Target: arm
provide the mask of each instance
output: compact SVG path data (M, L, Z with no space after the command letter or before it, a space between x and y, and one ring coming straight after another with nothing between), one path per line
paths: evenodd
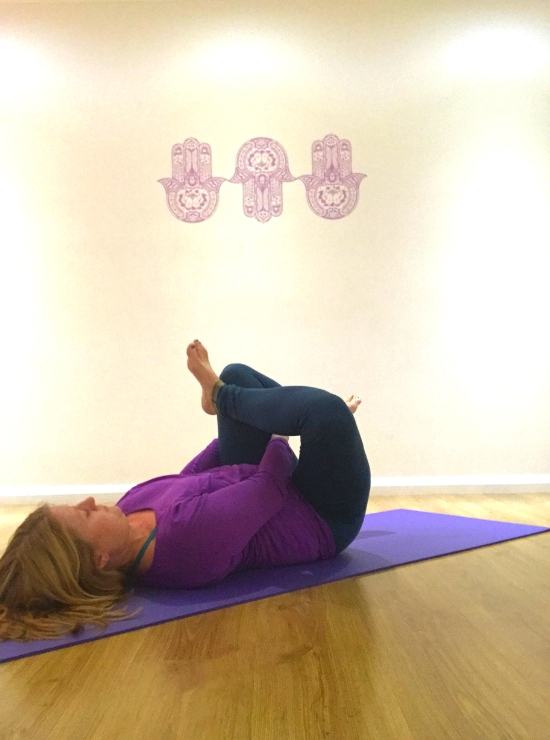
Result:
M287 442L279 438L269 442L257 472L249 478L217 490L201 497L200 508L197 513L199 520L194 532L193 543L187 542L194 551L202 550L204 558L208 559L226 556L232 558L239 554L261 527L283 507L287 496L287 486L291 474L292 452Z
M180 475L190 475L200 473L216 467L220 466L220 462L218 450L218 440L214 439L208 446L187 464L181 472Z
M288 480L291 474L291 469L294 458L294 454L288 443L288 438L277 435L273 435L267 446L259 466L259 470L269 472L274 478Z

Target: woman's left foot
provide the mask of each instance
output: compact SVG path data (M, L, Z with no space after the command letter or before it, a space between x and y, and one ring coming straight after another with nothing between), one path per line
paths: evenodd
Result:
M187 348L187 355L188 359L187 364L188 368L201 385L202 391L201 404L204 411L211 415L217 415L216 407L212 399L212 395L214 386L220 379L211 367L206 349L199 340L194 340Z
M353 414L354 414L360 404L361 404L362 400L359 396L352 395L348 398L344 399L348 407Z

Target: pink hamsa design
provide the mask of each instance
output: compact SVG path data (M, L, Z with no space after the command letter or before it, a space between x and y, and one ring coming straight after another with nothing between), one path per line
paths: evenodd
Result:
M312 175L305 175L298 178L305 184L308 204L316 214L324 218L333 220L345 217L355 208L358 200L360 182L366 175L352 172L351 144L348 140L340 139L334 135L328 135L321 141L315 141L312 146Z
M283 148L278 142L265 138L254 138L242 145L238 153L235 173L229 182L243 184L243 208L245 215L265 223L272 217L279 217L283 211L282 183L296 180L289 171L287 154Z
M210 217L216 209L219 201L219 189L226 178L212 177L212 158L210 145L201 142L194 138L188 138L182 143L175 144L172 149L172 178L165 178L158 181L165 187L168 206L174 216L180 220L189 223L195 223L204 221Z

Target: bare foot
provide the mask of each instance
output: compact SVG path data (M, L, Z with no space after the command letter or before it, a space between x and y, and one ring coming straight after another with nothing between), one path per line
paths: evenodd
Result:
M350 410L353 414L354 414L360 404L361 404L362 400L361 398L357 396L352 395L348 398L344 399Z
M201 386L202 390L201 404L204 411L208 414L213 415L217 414L216 408L212 400L212 393L214 385L219 379L210 364L207 351L200 341L196 339L187 348L187 355L188 359L187 364L188 368L198 381Z

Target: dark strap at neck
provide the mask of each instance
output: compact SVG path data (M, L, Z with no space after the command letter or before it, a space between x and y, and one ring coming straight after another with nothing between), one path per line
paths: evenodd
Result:
M132 576L136 571L144 555L147 548L154 537L156 533L156 527L154 527L149 536L140 550L137 556L131 565L127 573L128 576Z

